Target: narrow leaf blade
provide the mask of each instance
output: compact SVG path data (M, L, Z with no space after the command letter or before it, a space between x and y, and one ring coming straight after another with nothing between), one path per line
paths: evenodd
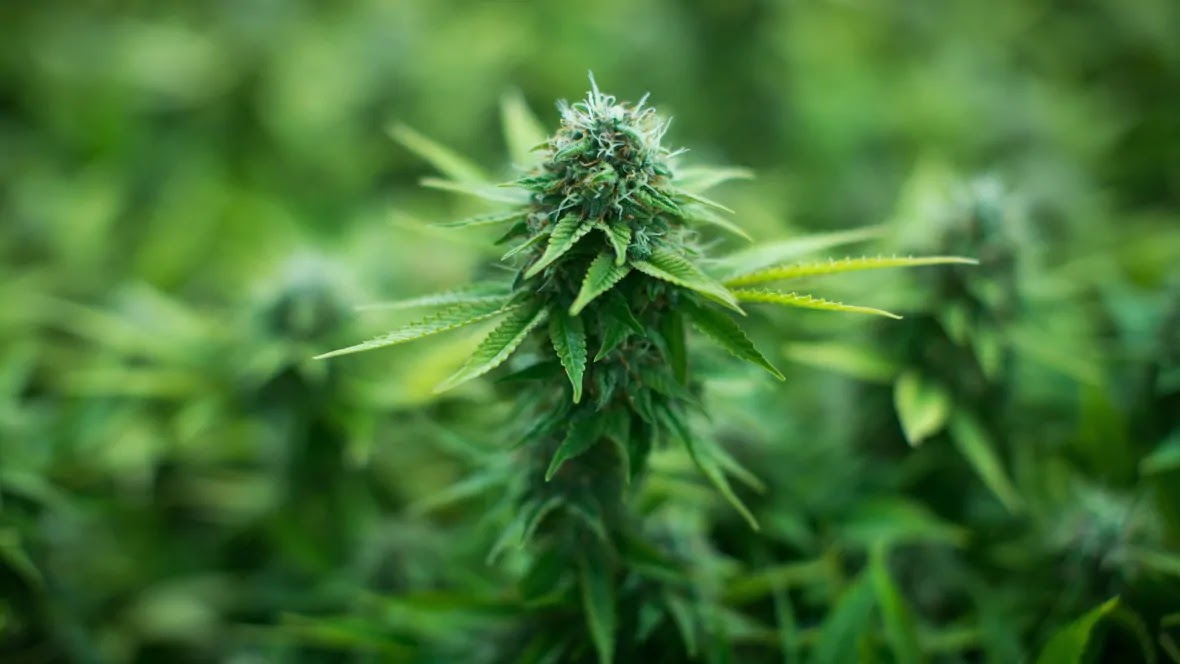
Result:
M608 254L600 254L592 262L587 271L580 289L570 309L570 314L576 316L588 305L598 297L612 288L631 271L631 267L626 265L617 265Z
M522 306L516 309L487 336L460 370L434 389L436 393L441 393L482 375L501 365L523 342L529 333L545 320L547 313L546 309L537 306L527 307Z
M1081 664L1094 626L1104 617L1116 608L1119 598L1115 597L1088 612L1073 622L1067 625L1054 634L1036 660L1037 664Z
M954 256L910 257L870 257L863 257L804 263L772 267L739 274L723 281L728 286L745 286L784 280L823 275L890 268L912 267L955 264L977 265L978 260Z
M575 244L593 228L591 224L583 222L575 216L566 216L555 224L550 235L548 245L542 257L527 270L525 274L526 278L532 278L573 248Z
M552 312L549 323L550 338L555 352L572 385L574 403L580 402L583 389L583 379L587 361L587 338L582 319L563 310L558 309Z
M389 333L353 346L318 355L313 359L323 359L385 347L404 343L476 323L516 309L516 305L507 305L507 297L473 304L469 302L458 303L428 317Z
M647 260L634 260L630 263L634 268L650 276L699 293L744 315L734 295L725 287L708 276L686 258L666 248L660 247L655 249Z
M763 368L780 380L785 380L784 376L755 346L738 324L722 312L696 305L688 305L684 310L695 328L727 352L735 357L752 363Z
M829 311L875 315L898 319L903 318L896 314L883 310L862 306L845 304L826 300L808 295L802 295L795 293L786 293L765 289L737 289L732 292L739 302L748 302L769 303L800 308Z
M529 168L541 159L533 148L546 141L548 135L541 122L529 107L522 94L518 90L502 95L500 102L502 129L513 164L519 168Z
M1019 492L1008 477L1001 460L992 442L984 430L974 418L964 412L955 412L950 421L950 431L956 446L992 492L1011 513L1021 512L1022 502Z
M392 138L432 166L443 175L458 182L469 183L485 183L489 180L483 170L465 157L401 123L396 123L386 130Z

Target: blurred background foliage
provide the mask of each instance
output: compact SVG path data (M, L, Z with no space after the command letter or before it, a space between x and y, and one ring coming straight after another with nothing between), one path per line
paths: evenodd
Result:
M852 301L867 292L907 315L902 322L866 323L805 313L759 320L758 340L790 370L782 386L706 354L711 427L768 485L746 497L764 526L757 534L669 454L646 491L666 527L692 535L725 652L701 655L715 661L1032 661L1076 661L1092 621L1091 661L1180 661L1180 39L1180 6L1172 0L958 0L915 3L880 0L611 0L545 3L414 0L161 2L44 0L0 5L0 659L6 662L502 661L520 563L483 561L508 516L498 494L455 483L504 459L496 433L512 412L505 391L488 381L439 399L430 391L473 347L469 335L327 363L308 358L400 323L402 313L358 306L461 284L496 258L489 245L428 226L484 209L416 185L427 168L385 136L391 121L405 122L509 177L499 126L502 95L518 89L550 128L555 98L580 98L590 68L607 91L633 100L648 91L695 163L750 165L759 175L719 194L753 235L766 242L875 225L864 247L837 247L839 236L818 236L818 253L957 253L981 258L980 268L940 268L877 279L825 280L823 287Z

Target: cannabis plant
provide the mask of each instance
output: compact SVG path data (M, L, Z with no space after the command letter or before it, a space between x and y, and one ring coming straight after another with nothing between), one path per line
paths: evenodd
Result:
M974 262L956 257L907 258L873 257L788 264L723 263L708 255L703 237L708 227L743 236L743 232L723 215L732 211L702 194L712 186L748 174L740 169L680 168L677 159L683 152L662 145L670 124L643 100L629 105L601 92L592 78L588 98L575 104L560 103L561 127L546 140L535 129L539 124L517 104L506 125L518 165L533 155L540 161L511 181L495 187L480 179L478 168L405 127L396 128L395 136L451 178L425 181L428 185L510 204L506 209L443 225L460 229L500 226L511 279L481 282L398 305L435 308L429 316L370 341L319 356L325 358L400 344L492 319L500 320L463 365L437 389L447 391L497 369L524 347L529 355L510 374L526 425L519 437L513 496L515 517L505 540L531 543L526 596L559 598L546 614L550 619L525 630L530 649L576 657L587 639L569 632L560 607L581 613L600 661L612 661L616 652L637 653L647 635L639 626L653 613L681 626L688 651L695 631L672 587L637 570L689 564L674 545L647 542L642 521L627 499L646 477L653 449L668 441L679 441L702 473L756 527L729 480L752 475L689 424L689 411L701 407L685 332L691 327L735 357L751 363L782 380L783 374L757 349L738 321L750 303L898 317L879 309L836 302L767 285L818 275L880 268Z

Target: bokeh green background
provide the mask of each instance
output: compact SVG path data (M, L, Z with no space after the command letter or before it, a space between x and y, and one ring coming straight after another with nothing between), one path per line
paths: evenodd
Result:
M697 163L749 165L759 176L718 193L759 241L882 224L873 252L950 251L982 257L978 272L916 272L901 279L848 280L834 291L897 304L908 320L882 326L813 314L760 319L758 340L789 373L782 386L712 359L715 425L770 486L752 501L765 529L754 535L708 491L686 492L685 519L731 568L737 662L825 657L825 626L856 613L839 599L871 546L886 541L925 654L935 661L1015 662L1033 655L1057 628L1116 594L1123 602L1102 636L1105 661L1180 660L1180 160L1180 6L1171 0L889 2L885 0L599 0L595 2L465 2L444 0L145 2L44 0L0 5L0 660L14 662L495 661L496 608L459 598L503 596L515 571L482 563L496 527L494 495L429 509L431 498L481 464L498 463L496 432L510 412L506 392L488 382L442 398L430 392L473 345L468 335L326 363L308 358L403 321L403 316L354 306L459 285L495 261L489 238L456 235L428 226L484 208L416 185L428 168L385 134L399 120L511 177L499 127L502 95L518 90L550 128L556 99L581 97L592 69L604 90L631 100L645 93L675 121L668 138ZM980 462L943 431L910 450L894 414L888 367L904 367L955 392L955 407L986 423L1004 482L981 480ZM796 607L792 642L760 600L781 582ZM951 321L966 318L977 332L966 345ZM1002 217L983 231L962 219Z

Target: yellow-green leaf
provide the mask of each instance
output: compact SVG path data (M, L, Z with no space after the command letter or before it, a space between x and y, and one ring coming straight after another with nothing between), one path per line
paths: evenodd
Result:
M850 305L826 300L808 295L802 295L795 293L786 293L765 289L739 289L731 291L738 301L747 302L769 303L801 308L839 312L856 313L883 316L900 320L901 316L884 310L855 305Z
M978 264L976 260L967 258L950 256L937 256L933 257L863 257L804 263L766 268L730 277L723 282L728 286L746 286L776 281L831 274L889 268L955 264Z
M401 123L396 123L388 128L389 135L396 141L427 162L445 176L461 183L485 183L489 180L481 168L460 154L438 143Z
M906 371L894 382L894 405L905 436L911 446L916 446L943 429L951 413L952 401L948 392L940 386L925 379L915 371Z
M357 345L318 355L314 359L323 359L400 344L472 324L515 310L518 305L506 305L509 298L505 297L479 302L460 302L430 316L394 331Z

